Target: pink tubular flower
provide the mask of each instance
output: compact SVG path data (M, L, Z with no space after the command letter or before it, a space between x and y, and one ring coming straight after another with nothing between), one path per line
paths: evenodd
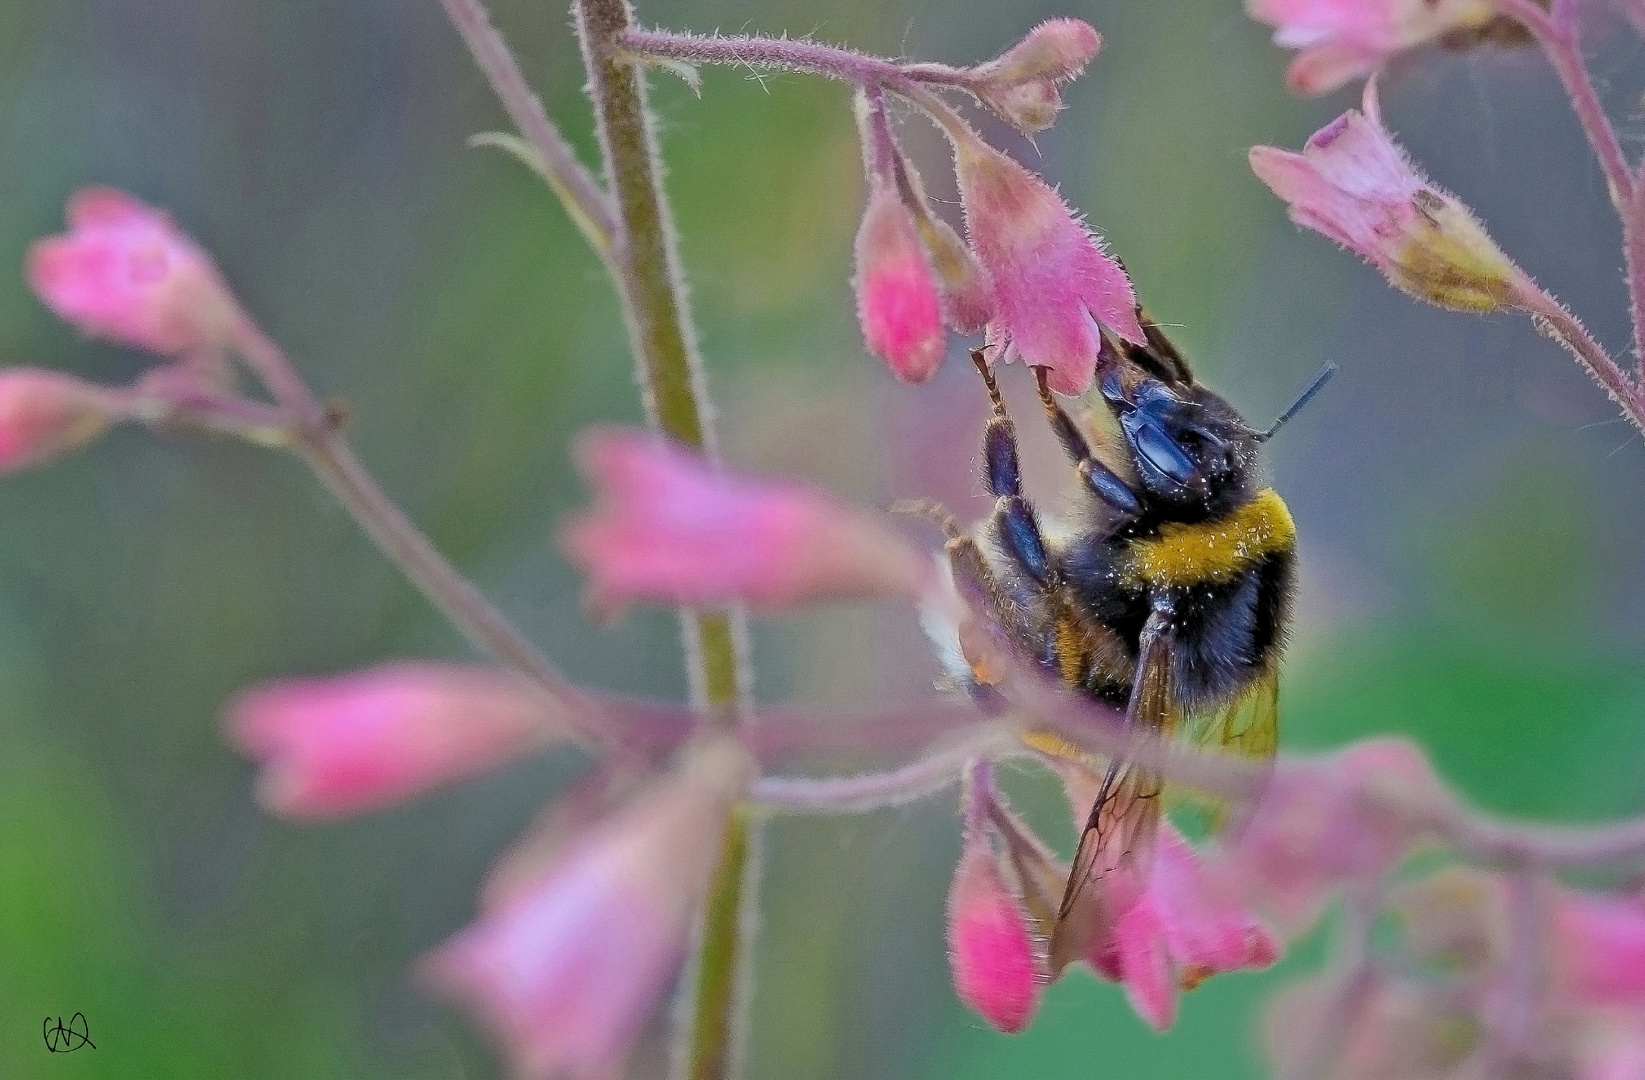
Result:
M119 396L112 391L66 374L41 369L21 367L0 370L0 473L10 473L36 466L86 444L103 433L120 412Z
M1552 961L1561 993L1569 1001L1584 1006L1639 1006L1645 1003L1645 903L1634 897L1608 896L1560 889L1550 905L1550 937Z
M478 774L536 746L546 745L567 734L554 720L552 704L514 677L497 669L438 663L398 663L333 677L276 680L246 691L228 706L225 722L231 742L265 766L259 784L259 800L273 812L299 819L336 818L388 806L439 785Z
M1261 145L1250 150L1250 163L1257 176L1288 204L1293 221L1321 233L1370 262L1397 287L1418 298L1456 311L1489 312L1504 306L1522 306L1537 292L1526 276L1497 247L1464 204L1428 183L1381 125L1374 80L1365 88L1364 113L1350 110L1314 134L1299 154Z
M999 57L973 69L968 86L988 108L1028 135L1049 128L1062 107L1059 84L1079 76L1101 47L1101 37L1094 28L1080 19L1061 18L1044 21Z
M1165 1030L1174 1023L1178 988L1191 989L1211 975L1246 968L1259 969L1273 965L1283 950L1274 936L1201 862L1177 830L1167 822L1161 823L1148 886L1140 900L1118 915L1110 935L1097 941L1089 960L1101 975L1122 983L1136 1012L1157 1030Z
M1480 30L1498 16L1490 0L1246 0L1248 15L1275 27L1274 43L1300 52L1287 71L1287 81L1294 93L1305 95L1325 94L1355 79L1373 74L1400 52L1446 38L1455 32Z
M1336 889L1346 882L1378 878L1399 862L1419 836L1411 815L1399 813L1399 804L1418 805L1438 791L1438 782L1418 747L1398 739L1372 739L1323 758L1280 763L1260 801L1213 857L1217 870L1235 890L1269 913L1288 934L1299 934L1312 925Z
M1054 191L1020 165L968 132L954 131L954 142L959 183L971 244L994 286L995 331L1009 338L1012 352L1034 365L1051 368L1050 386L1060 394L1084 394L1093 380L1101 344L1099 325L1139 343L1144 337L1136 317L1134 294L1128 277Z
M589 600L596 611L611 613L636 600L695 606L723 606L741 601L772 610L828 598L919 595L932 573L930 562L916 547L885 527L800 484L735 478L717 471L696 454L637 431L606 429L585 433L577 444L578 465L600 495L596 507L570 521L559 537L567 556L589 576Z
M168 355L224 345L238 316L238 307L209 257L173 224L169 216L111 187L87 187L73 194L66 209L69 232L36 241L27 255L27 277L38 297L59 316L93 335Z
M871 187L868 203L855 243L856 272L855 287L862 330L870 350L886 361L897 378L910 383L923 383L935 373L945 356L947 340L943 326L937 279L922 246L915 219L890 183L874 182Z
M951 970L959 998L997 1029L1010 1034L1024 1030L1037 1007L1042 970L1040 954L1025 906L1008 884L985 827L991 810L1005 817L1007 847L1012 846L1016 823L1006 808L994 804L990 769L983 765L967 781L965 795L965 823L962 851L947 899L947 937Z
M693 914L709 886L725 824L750 769L746 754L730 743L715 743L691 750L678 773L593 830L531 888L514 891L504 903L440 947L424 964L424 974L435 987L466 1004L500 1037L521 1078L599 1080L619 1075L634 1038L663 995L685 951Z

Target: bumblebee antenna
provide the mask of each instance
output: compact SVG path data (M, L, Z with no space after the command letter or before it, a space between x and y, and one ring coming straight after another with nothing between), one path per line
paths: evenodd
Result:
M1315 377L1290 406L1264 431L1255 432L1255 438L1260 442L1264 442L1271 438L1279 429L1291 419L1310 401L1339 370L1335 363L1328 363Z

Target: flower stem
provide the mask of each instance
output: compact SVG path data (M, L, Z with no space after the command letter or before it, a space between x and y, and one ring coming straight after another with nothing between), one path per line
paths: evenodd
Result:
M966 72L940 64L905 65L838 46L802 40L761 36L711 36L634 28L627 28L616 38L618 47L632 54L693 62L785 70L831 78L864 87L885 86L902 91L924 84L965 87Z
M641 69L625 56L618 38L633 25L628 0L576 0L574 10L607 178L616 200L619 238L613 262L648 419L661 432L712 457L716 449L706 384L683 297L673 226L661 189L655 137ZM701 926L687 999L687 1018L678 1031L685 1044L676 1057L676 1069L690 1080L717 1080L734 1075L746 1004L745 952L752 943L744 934L756 902L754 840L748 816L739 812L731 824ZM724 724L746 710L750 688L742 614L681 611L693 703Z
M534 94L502 38L490 22L480 0L441 0L442 5L512 120L536 154L533 163L598 254L609 262L616 226L610 200L547 115L538 97Z
M1645 432L1645 391L1627 377L1603 347L1596 341L1579 320L1551 296L1532 287L1516 303L1531 315L1539 330L1569 351L1621 409L1626 417L1636 427ZM1641 327L1636 317L1636 335Z

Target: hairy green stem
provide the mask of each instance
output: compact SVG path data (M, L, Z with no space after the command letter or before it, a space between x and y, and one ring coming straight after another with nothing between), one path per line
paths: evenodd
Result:
M664 434L713 456L716 450L709 399L684 296L669 209L661 191L657 151L642 71L616 44L634 20L627 0L576 0L574 10L609 188L616 201L618 231L613 263L648 419ZM675 1056L676 1072L690 1080L722 1080L735 1074L745 1007L744 951L750 944L742 932L755 903L752 824L740 812L730 826L700 930L679 1036L684 1044ZM733 723L747 708L749 689L742 615L681 611L692 702L716 723Z

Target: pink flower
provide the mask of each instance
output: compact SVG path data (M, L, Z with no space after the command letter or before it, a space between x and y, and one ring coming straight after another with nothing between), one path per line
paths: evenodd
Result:
M1261 145L1250 150L1250 164L1260 179L1288 204L1293 221L1323 234L1368 261L1399 288L1420 299L1454 310L1483 313L1504 306L1523 306L1537 292L1526 276L1500 251L1468 209L1450 195L1432 186L1416 169L1380 123L1374 81L1366 85L1363 114L1351 110L1314 134L1299 154Z
M1032 134L1050 127L1062 106L1059 85L1080 75L1101 47L1101 36L1087 22L1070 18L1058 18L1041 23L999 57L972 69L967 85L987 107L1025 133Z
M951 971L959 998L1001 1032L1016 1033L1025 1029L1037 1006L1041 971L1039 952L1022 905L1007 884L986 833L980 828L968 828L947 901L947 937Z
M1587 1006L1645 1005L1645 903L1635 897L1608 896L1560 889L1550 905L1550 933L1552 961L1560 990L1568 1001Z
M694 453L639 432L611 429L586 432L577 445L578 464L600 495L596 507L572 520L560 534L566 555L589 576L589 598L596 611L612 612L635 600L684 605L721 606L743 601L772 610L828 598L919 595L932 573L930 562L916 547L888 529L799 484L737 478L719 472Z
M1275 962L1283 950L1273 935L1214 874L1208 873L1186 841L1169 822L1161 822L1148 886L1141 899L1118 915L1110 935L1098 939L1089 959L1099 973L1123 984L1135 1011L1157 1030L1165 1030L1174 1023L1178 989L1191 989L1211 975L1245 968L1262 969Z
M56 314L90 334L164 354L224 346L238 317L238 307L208 256L174 225L169 216L113 188L89 187L76 192L67 205L68 232L36 241L27 255L27 275L34 291Z
M869 349L886 361L897 378L910 383L924 382L936 372L946 353L947 340L943 325L937 279L923 249L914 219L890 183L872 183L867 208L855 241L856 271L855 284L860 322Z
M0 473L16 472L43 463L94 440L120 415L121 405L118 393L66 374L34 368L20 367L0 370Z
M1266 1011L1266 1041L1276 1076L1314 1076L1326 1080L1443 1080L1458 1075L1457 1068L1475 1047L1479 1022L1466 1005L1440 987L1403 984L1373 972L1359 999L1353 1022L1332 1027L1328 1012L1335 998L1330 977L1317 977L1296 982L1274 997ZM1321 1046L1321 1030L1341 1033L1336 1045Z
M1011 354L1020 355L1030 364L1051 368L1050 386L1061 394L1082 395L1092 383L1101 344L1100 325L1139 343L1144 337L1136 317L1134 292L1125 273L1050 187L1012 160L968 132L953 131L957 170L971 244L994 286L995 332L1009 338Z
M678 773L590 832L531 888L514 892L497 908L447 942L426 960L423 973L435 987L467 1004L501 1040L521 1078L609 1078L619 1074L635 1037L664 994L686 948L693 914L708 889L726 822L750 768L745 753L729 743L714 743L690 752Z
M1411 814L1400 812L1401 805L1418 806L1438 792L1438 782L1418 747L1397 739L1372 739L1323 758L1285 761L1278 765L1260 802L1215 850L1216 870L1239 892L1274 917L1289 935L1301 934L1317 919L1324 905L1344 882L1378 878L1400 861L1419 836Z
M1292 91L1306 95L1325 94L1356 78L1371 75L1399 53L1441 39L1456 32L1482 29L1496 17L1496 10L1489 0L1246 0L1248 15L1275 27L1274 43L1300 52L1286 73Z
M276 680L248 690L228 705L225 721L231 743L264 764L258 797L270 811L303 820L341 817L387 806L443 784L476 775L529 750L567 736L554 718L554 704L514 677L497 669L436 663L398 663L333 677Z

